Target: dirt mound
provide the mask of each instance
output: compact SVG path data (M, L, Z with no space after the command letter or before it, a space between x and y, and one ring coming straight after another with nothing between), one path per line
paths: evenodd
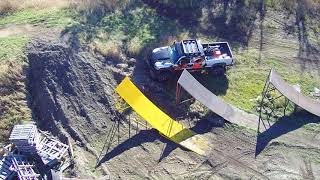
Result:
M84 144L95 140L95 137L108 126L108 123L116 118L112 106L112 93L115 82L111 78L104 84L101 76L112 77L112 73L106 72L100 75L97 69L102 66L102 62L95 58L91 53L80 50L76 52L67 46L67 44L61 41L53 40L41 41L37 40L28 45L27 55L30 65L30 93L32 97L32 106L33 112L41 127L57 134L61 134L64 130L74 138Z

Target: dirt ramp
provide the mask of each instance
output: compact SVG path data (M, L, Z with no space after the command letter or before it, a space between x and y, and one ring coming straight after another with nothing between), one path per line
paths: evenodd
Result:
M102 66L99 60L94 57L91 53L80 50L75 51L62 41L38 40L28 45L27 51L27 55L30 65L30 82L29 86L32 102L32 106L33 112L40 125L44 128L59 134L64 131L68 132L73 138L83 143L94 141L96 136L109 125L111 120L115 120L115 115L111 105L112 83L112 78L108 78L107 82L103 81L97 69ZM108 72L104 72L103 76L108 76ZM106 87L105 83L109 84Z

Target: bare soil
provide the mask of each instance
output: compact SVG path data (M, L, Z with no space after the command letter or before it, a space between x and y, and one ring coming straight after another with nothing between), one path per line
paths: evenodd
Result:
M15 35L26 35L30 37L41 34L41 32L44 32L44 28L40 28L39 26L34 26L27 24L23 25L11 25L3 27L0 28L0 38L2 38Z

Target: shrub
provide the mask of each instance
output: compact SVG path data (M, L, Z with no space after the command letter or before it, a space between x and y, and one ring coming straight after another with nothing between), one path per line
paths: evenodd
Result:
M113 41L109 41L105 42L95 42L93 43L93 47L94 51L99 53L108 59L115 61L118 61L122 59L122 53L120 47L120 45Z
M130 56L136 57L138 54L139 56L139 54L143 47L140 39L138 38L140 37L135 37L131 39L127 44L127 54Z

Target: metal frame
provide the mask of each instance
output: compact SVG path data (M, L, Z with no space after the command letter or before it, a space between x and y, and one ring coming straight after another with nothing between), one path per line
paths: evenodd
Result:
M146 121L145 124L134 119L132 120L130 115L129 113L128 117L118 118L114 121L107 134L105 143L97 159L96 166L97 167L101 158L102 154L104 154L108 153L111 147L113 142L116 135L117 133L117 140L118 146L120 143L120 119L124 119L128 124L128 139L132 138L131 137L131 124L132 124L132 126L134 122L136 126L136 134L137 134L139 129L139 125L143 127L147 130L147 129L151 129ZM115 93L113 93L113 98L115 99L114 106L116 109L116 116L118 117L123 115L124 111L131 108L122 98ZM133 122L131 123L131 119Z
M275 100L279 99L283 97L285 98L285 105L283 108L283 116L287 115L286 114L287 107L289 106L290 102L288 98L284 96L281 92L277 90L275 86L270 82L270 77L272 70L270 70L269 74L265 82L265 84L262 93L262 98L259 105L259 115L258 132L260 132L260 124L262 123L265 129L267 129L267 127L265 121L267 121L267 125L270 127L271 126L270 121L270 119L272 115L275 116L275 108L276 110L275 103L274 105ZM273 92L279 92L280 95L276 97L267 97L268 94ZM267 118L265 119L262 117L263 113L262 111L267 112L269 108L270 108L271 111L269 113L265 113L267 114ZM264 106L264 102L266 101L269 102L273 105L272 106L271 108L269 107Z
M190 98L185 100L181 100L181 91L182 87L181 86L178 82L177 80L176 87L176 105L179 105L185 103L189 101L195 100L195 98L193 97Z

